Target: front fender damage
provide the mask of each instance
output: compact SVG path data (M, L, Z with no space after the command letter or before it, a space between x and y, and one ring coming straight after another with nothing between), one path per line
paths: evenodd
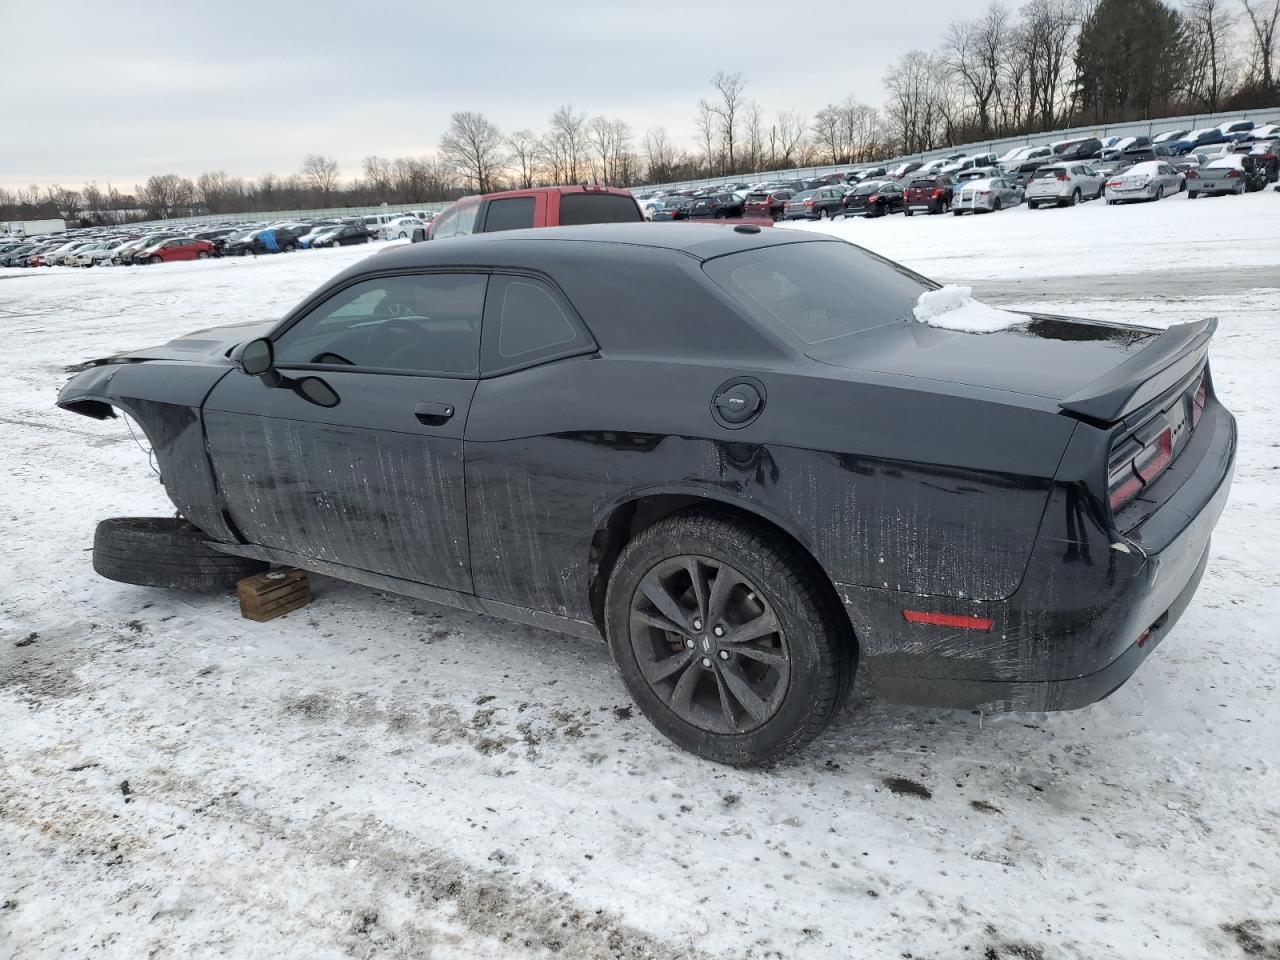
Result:
M225 516L207 454L200 412L206 395L232 367L194 364L180 361L106 362L81 371L59 390L57 407L98 420L110 419L122 411L141 428L153 450L163 486L177 511L215 540L235 542L238 538Z

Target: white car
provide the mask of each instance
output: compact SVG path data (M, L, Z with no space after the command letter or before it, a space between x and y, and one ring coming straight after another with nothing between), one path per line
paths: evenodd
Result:
M64 257L63 263L68 266L79 267L91 267L105 262L109 263L114 254L114 250L125 242L123 238L106 241L99 241L75 251Z
M1025 190L1014 182L998 175L987 178L968 180L954 192L952 204L952 215L959 216L966 212L974 213L983 212L996 212L1006 207L1016 206L1022 202Z
M1168 195L1181 192L1185 183L1185 176L1166 162L1157 160L1138 163L1107 179L1105 186L1106 204L1113 205L1121 201L1140 200L1159 200Z
M415 217L409 216L400 216L386 223L381 227L380 234L385 239L411 239L414 229L426 229L423 221Z
M1068 206L1085 200L1096 199L1103 195L1105 178L1086 163L1077 161L1047 164L1036 171L1026 185L1025 199L1031 210L1043 205Z

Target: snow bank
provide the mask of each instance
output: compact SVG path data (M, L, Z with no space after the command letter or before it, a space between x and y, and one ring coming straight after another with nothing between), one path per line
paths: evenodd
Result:
M959 285L946 285L938 289L921 294L913 311L915 318L920 322L944 329L974 333L990 333L1006 329L1027 322L1027 317L990 306L972 299L972 287Z

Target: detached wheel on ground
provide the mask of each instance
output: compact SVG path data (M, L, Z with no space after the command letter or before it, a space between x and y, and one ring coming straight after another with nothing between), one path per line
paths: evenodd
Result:
M105 519L98 524L94 537L93 567L98 574L108 579L130 584L193 591L217 591L231 588L242 578L266 571L270 566L261 561L224 554L208 546L205 534L186 520L174 518L128 517Z
M674 743L709 760L736 765L766 764L788 756L822 732L846 700L856 668L855 643L846 617L820 570L798 551L764 531L729 516L692 512L677 515L645 529L621 553L610 580L606 598L606 634L626 687L647 718Z

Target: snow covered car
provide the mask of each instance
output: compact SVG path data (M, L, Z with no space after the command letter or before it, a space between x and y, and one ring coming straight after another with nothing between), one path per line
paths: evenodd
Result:
M1181 192L1185 182L1184 174L1165 161L1148 161L1136 164L1107 179L1105 186L1105 197L1108 205L1135 200L1160 200L1165 196Z
M1094 170L1090 165L1080 162L1050 164L1040 167L1028 181L1025 188L1025 199L1031 210L1043 205L1054 205L1061 206L1074 205L1084 200L1095 199L1103 195L1105 178Z
M520 230L404 246L349 267L278 321L203 330L161 346L83 364L57 397L60 408L98 419L123 411L141 426L154 450L162 483L182 519L103 520L95 538L94 569L129 584L223 588L272 562L578 636L606 638L628 690L659 731L700 756L737 765L772 761L797 749L831 722L861 668L889 701L978 709L1072 709L1115 691L1167 635L1195 592L1230 484L1236 441L1234 419L1216 398L1206 356L1216 321L1152 328L993 311L856 246L817 232L639 223Z
M1229 194L1241 194L1263 189L1267 181L1266 171L1251 154L1229 154L1210 161L1204 165L1187 171L1186 182L1188 197L1194 199L1201 195L1211 196Z
M410 216L402 216L394 219L385 224L380 228L381 236L385 239L408 239L412 236L415 229L425 229L426 223L418 218Z
M975 179L964 182L953 196L952 207L952 214L960 217L963 213L996 212L1004 208L1018 206L1023 200L1024 190L1020 185L998 176L986 179Z

